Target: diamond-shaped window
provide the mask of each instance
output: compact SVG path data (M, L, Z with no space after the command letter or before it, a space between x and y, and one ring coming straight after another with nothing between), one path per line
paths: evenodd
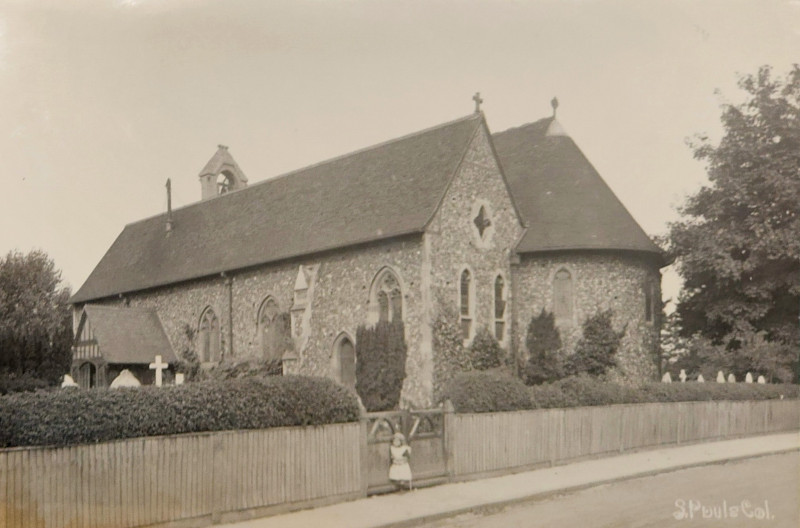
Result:
M484 206L480 206L478 214L473 220L478 230L480 237L483 238L485 232L491 225L491 221L487 214Z

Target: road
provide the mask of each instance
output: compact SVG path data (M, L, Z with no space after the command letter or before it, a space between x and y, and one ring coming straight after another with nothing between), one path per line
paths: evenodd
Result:
M422 525L427 528L583 527L587 528L616 527L634 528L643 527L749 527L753 526L798 528L800 524L800 453L794 452L676 471L604 485L580 491L499 508L490 508Z

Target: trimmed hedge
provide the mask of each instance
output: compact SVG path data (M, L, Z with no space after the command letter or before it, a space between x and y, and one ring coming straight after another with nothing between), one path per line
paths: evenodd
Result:
M752 384L682 383L650 383L640 387L633 387L607 382L585 375L571 377L552 383L527 387L511 375L490 371L459 374L446 388L443 398L452 400L456 412L469 413L494 412L547 408L561 408L639 403L706 401L729 401L783 399L800 399L800 385L786 384Z
M496 412L520 410L534 408L526 386L517 378L504 372L495 370L466 372L456 375L445 387L443 394L443 399L448 399L452 402L456 412L469 413Z
M126 438L198 432L311 425L357 421L360 415L357 399L350 391L328 379L303 376L286 376L263 378L245 378L221 381L211 381L159 388L152 386L128 389L68 390L15 394L0 398L0 447L43 445L69 445L102 442Z
M788 384L780 385L698 383L649 383L639 387L634 387L605 382L589 376L574 376L547 385L529 387L530 395L536 408L553 408L638 403L742 400L793 399L800 398L800 386Z

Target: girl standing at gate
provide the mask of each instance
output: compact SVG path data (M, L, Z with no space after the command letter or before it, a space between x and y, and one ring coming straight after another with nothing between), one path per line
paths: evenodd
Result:
M407 485L409 490L412 488L412 477L409 462L411 448L406 442L404 435L398 432L393 435L392 445L390 447L391 464L389 474L389 479L402 487Z

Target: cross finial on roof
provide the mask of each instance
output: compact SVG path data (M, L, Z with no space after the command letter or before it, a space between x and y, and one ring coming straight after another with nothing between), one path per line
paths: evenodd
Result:
M475 101L475 113L476 113L480 112L480 106L483 101L483 100L480 96L480 92L476 92L472 99Z
M228 149L228 147L227 145L219 144L218 147L219 149L226 150Z
M551 101L551 105L553 109L553 118L555 118L559 104L557 97L553 97Z

